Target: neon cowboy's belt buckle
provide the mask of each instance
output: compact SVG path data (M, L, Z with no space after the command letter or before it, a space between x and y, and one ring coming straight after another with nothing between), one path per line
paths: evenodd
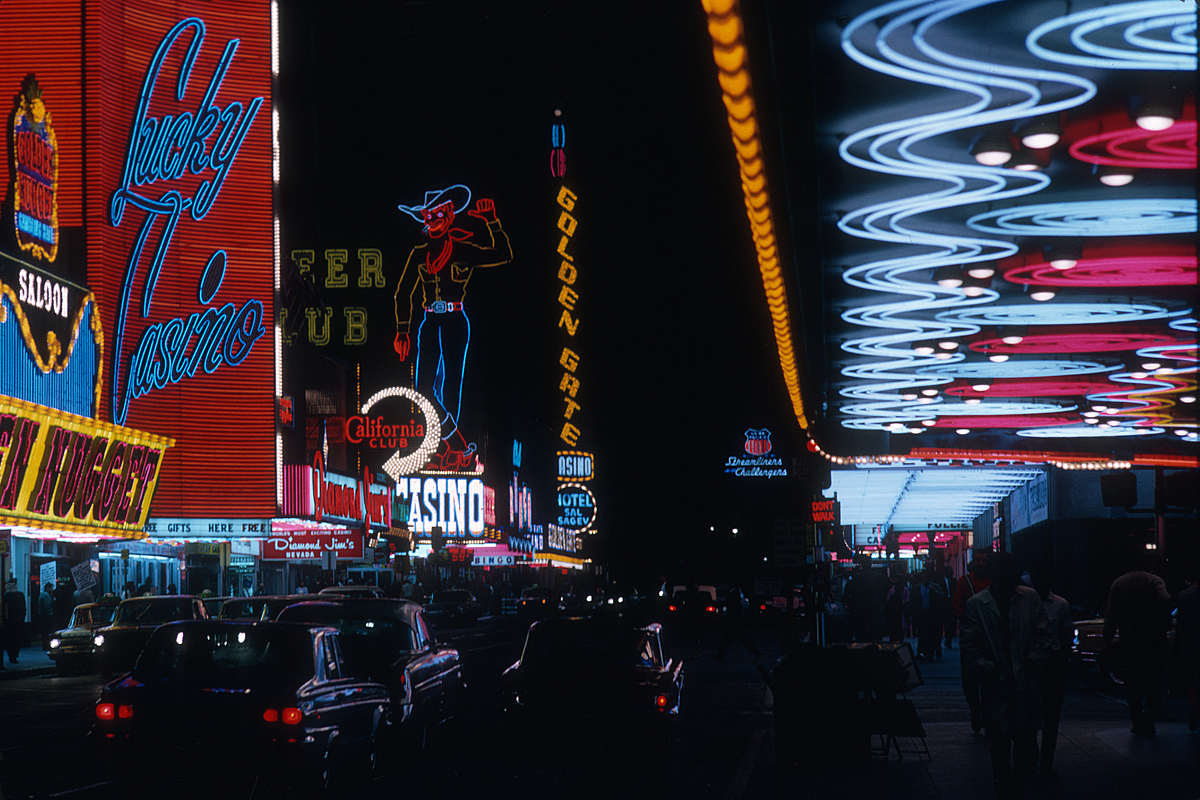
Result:
M436 300L429 304L426 309L427 311L439 314L463 310L463 302L448 302L440 300Z

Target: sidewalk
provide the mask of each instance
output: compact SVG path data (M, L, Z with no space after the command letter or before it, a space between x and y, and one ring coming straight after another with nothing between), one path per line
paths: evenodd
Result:
M888 761L873 755L869 767L851 772L820 776L777 767L774 730L768 731L760 743L751 742L744 757L752 759L753 771L738 793L726 793L726 800L805 797L815 800L849 800L853 798L887 798L891 800L925 800L929 798L969 798L983 800L994 797L989 739L971 732L966 704L960 688L960 663L956 640L954 649L943 651L944 657L919 664L925 684L906 695L915 705L923 726L930 758L924 761L906 751L903 760L897 760L894 748ZM1124 700L1081 684L1069 685L1056 749L1054 778L1035 776L1028 785L1027 800L1195 800L1200 797L1200 735L1188 732L1186 699L1172 696L1154 739L1132 735ZM811 724L830 729L837 720L813 720ZM913 741L900 739L904 751L912 749Z
M0 669L0 681L45 674L53 674L56 670L55 663L40 646L32 646L22 649L19 653L17 665L9 662L7 653L0 653L3 659L3 669Z

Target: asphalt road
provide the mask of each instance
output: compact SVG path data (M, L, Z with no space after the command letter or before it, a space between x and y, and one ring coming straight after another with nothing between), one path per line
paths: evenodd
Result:
M523 739L499 709L501 672L519 657L529 619L504 617L483 620L475 627L434 631L439 640L451 642L462 654L466 687L463 705L454 724L439 732L427 750L409 749L395 758L384 775L350 774L342 796L358 798L568 798L578 800L637 797L726 800L808 797L836 800L885 796L898 800L933 797L989 797L991 771L986 738L971 735L960 684L957 649L921 667L924 684L909 694L928 733L933 761L912 758L884 765L878 757L864 770L838 771L823 777L777 769L771 692L750 654L735 641L724 662L715 662L716 631L703 638L703 658L686 660L682 706L668 750L658 753L626 747L622 731L599 731L585 737ZM151 775L97 759L87 737L101 683L98 677L42 675L0 682L0 800L43 798L106 800L201 798L319 798L315 790L288 791L286 777L270 764L249 772L233 769L204 753L181 753L179 761ZM1158 742L1144 742L1128 735L1128 716L1119 693L1090 681L1074 680L1069 684L1060 737L1060 783L1032 785L1030 798L1193 798L1199 737L1189 736L1180 722L1162 724ZM779 633L769 627L751 630L768 672L779 659ZM664 637L670 657L690 656L668 626ZM812 719L810 724L832 735L841 719ZM1170 707L1178 720L1182 698L1174 698Z
M382 776L350 775L343 794L356 797L612 798L648 794L659 797L724 795L732 781L736 789L747 744L771 727L770 693L746 651L733 652L724 664L704 658L704 670L686 671L682 711L675 720L675 737L667 753L636 752L624 746L622 731L600 731L577 740L522 741L499 709L501 672L519 658L530 619L511 617L489 618L472 627L434 631L440 641L450 641L462 654L466 690L461 710L454 724L438 732L427 750L402 753ZM102 759L89 737L94 705L103 684L96 674L68 676L44 675L6 681L0 687L0 795L7 800L65 797L86 800L195 797L262 798L287 796L284 777L266 763L260 773L235 770L200 753L181 753L179 763L151 774ZM665 637L669 655L679 656L669 630ZM709 636L707 652L715 650L715 636Z

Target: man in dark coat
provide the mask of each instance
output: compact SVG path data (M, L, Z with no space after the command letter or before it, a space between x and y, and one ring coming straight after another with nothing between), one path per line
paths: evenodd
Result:
M1046 612L1036 591L1020 583L1015 561L1009 553L996 553L989 559L986 570L991 582L987 589L971 597L965 604L960 642L964 672L970 671L979 678L982 696L983 723L991 742L994 780L999 800L1009 800L1024 797L1024 784L1036 769L1038 754L1036 733L1043 725L1039 675L1050 659L1053 641Z
M26 627L27 606L24 593L19 591L17 579L10 579L6 584L2 598L3 610L3 631L4 647L7 652L9 664L18 664L20 649L24 646L27 634Z
M858 567L852 574L846 585L844 594L850 615L850 619L856 642L882 642L887 631L883 603L888 587L885 577L871 569L871 562L868 557L858 561Z
M1118 648L1125 670L1125 690L1132 724L1131 733L1155 736L1155 718L1160 708L1161 683L1166 655L1166 637L1173 605L1163 580L1149 572L1134 569L1115 580L1111 586L1105 613L1104 650L1112 649L1114 636L1119 636Z

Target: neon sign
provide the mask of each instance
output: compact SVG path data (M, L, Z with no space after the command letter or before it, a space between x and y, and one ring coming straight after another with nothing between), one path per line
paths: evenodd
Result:
M175 443L171 439L103 423L18 400L0 397L0 525L27 525L39 522L70 531L112 529L114 535L125 533L137 536L148 516L165 450Z
M557 197L557 204L562 207L556 227L562 233L556 252L562 259L556 276L561 283L557 298L563 308L557 326L566 332L569 337L575 337L580 321L578 316L572 317L579 295L576 289L571 288L578 279L578 269L573 256L567 249L577 228L577 220L570 212L576 208L577 195L564 185L560 187ZM558 388L563 394L564 409L562 416L564 420L559 439L573 447L577 445L582 432L572 421L575 413L581 406L576 401L581 384L576 374L579 363L579 354L565 345L559 358L559 364L566 370L560 379Z
M57 256L59 227L58 214L58 144L50 112L46 109L36 77L29 75L23 83L12 125L13 152L16 171L13 196L17 245L34 257L53 262Z
M579 451L558 451L557 456L557 477L559 481L584 481L591 480L594 476L594 459L593 454Z
M513 259L511 244L496 215L494 201L481 197L467 214L484 222L489 242L481 245L468 241L474 233L453 227L456 217L470 206L471 192L465 185L457 184L438 190L426 191L423 203L412 206L401 205L397 208L423 224L422 232L428 239L411 250L395 291L396 335L393 347L403 362L414 354L415 389L436 406L436 415L427 418L427 427L434 428L437 419L441 442L429 463L436 469L450 471L470 471L476 463L476 444L467 442L460 427L462 387L471 335L470 321L465 308L466 289L474 270L505 265Z
M263 302L249 298L240 308L231 302L144 328L133 354L123 357L129 308L140 288L140 317L149 318L159 276L184 211L197 223L205 219L217 200L264 99L256 96L246 104L233 99L223 107L214 105L241 39L229 39L213 74L193 108L173 116L155 117L150 107L161 101L158 80L169 55L186 45L172 97L181 104L187 95L192 71L205 38L205 23L193 16L174 25L159 44L145 76L132 125L121 181L110 200L109 223L120 228L128 205L146 213L128 260L118 308L111 402L114 422L123 423L133 399L196 375L198 368L211 375L222 363L235 366L242 363L265 332ZM228 257L225 250L213 250L198 283L197 296L205 306L213 299L224 279ZM145 189L161 182L177 185L186 174L201 179L191 196L185 196L176 188L167 188L155 198ZM150 262L138 286L138 269L147 258Z
M397 498L408 498L409 515L408 520L409 527L414 533L428 535L434 527L441 527L444 536L463 537L480 537L484 535L486 514L485 489L482 480L478 478L426 477L414 477L397 481L396 489Z
M595 523L596 509L595 496L584 483L567 483L559 486L557 493L557 527L575 533L586 532ZM552 532L555 526L551 526Z
M380 421L373 430L369 421L365 427L359 425L354 431L362 430L369 436L368 445L373 449L396 449L383 464L383 469L394 480L399 481L401 476L411 474L427 463L439 444L437 433L439 429L433 422L438 419L435 407L427 398L406 387L393 387L376 392L362 407L361 411L365 416L379 403L388 397L402 397L416 403L426 421L424 425L411 420L407 425L385 426ZM414 451L402 456L400 452L409 446L409 437L422 439ZM347 435L350 436L350 422L347 420ZM384 426L388 429L388 434L383 433Z
M393 497L389 487L371 482L369 473L365 470L361 480L325 471L323 454L319 451L315 454L312 466L290 465L284 467L283 514L311 518L318 523L330 519L344 523L357 523L377 529L389 529L392 523Z
M1062 202L1013 207L974 215L967 220L967 225L977 231L1006 235L1049 236L1118 236L1192 233L1197 230L1197 200L1183 198L1131 198L1118 200Z

